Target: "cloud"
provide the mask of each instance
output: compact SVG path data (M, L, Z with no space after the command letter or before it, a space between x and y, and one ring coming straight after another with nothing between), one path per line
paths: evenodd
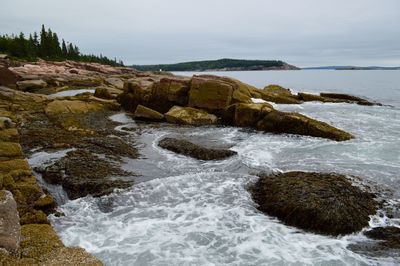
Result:
M343 64L380 65L400 65L400 58L398 46L400 42L400 17L397 12L400 8L400 1L394 0L377 1L373 0L327 0L323 1L313 0L298 1L294 0L212 0L195 1L191 0L134 0L95 1L61 0L2 0L0 27L2 33L22 32L28 33L39 29L41 24L51 27L62 37L77 44L83 52L101 54L122 59L127 63L168 63L191 60L214 59L225 57L257 59L281 59L299 66Z

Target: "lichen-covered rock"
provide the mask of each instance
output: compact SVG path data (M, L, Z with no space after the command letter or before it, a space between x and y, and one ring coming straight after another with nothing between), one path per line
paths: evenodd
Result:
M286 172L288 173L270 174L262 174L257 182L249 188L254 200L258 205L259 210L269 215L276 216L286 224L298 227L305 230L322 234L335 235L339 235L348 234L359 231L364 227L368 226L369 220L369 216L376 213L378 205L374 198L374 194L363 191L358 186L354 186L344 175L325 173L299 172Z
M222 149L212 149L200 146L192 143L188 141L174 138L164 138L157 144L161 147L179 154L192 157L201 160L222 160L237 154L235 151Z
M270 112L261 120L257 124L257 129L267 132L278 133L284 133L302 135L325 138L334 140L339 141L343 141L352 139L353 137L351 134L344 131L336 128L324 122L319 121L297 113L290 113L282 112L274 110Z
M60 266L71 265L97 266L101 266L104 264L92 255L87 253L84 249L77 247L64 247L55 250L46 256L42 260L44 265Z
M38 90L46 87L47 85L47 83L43 80L23 80L25 81L21 81L17 82L17 87L18 85L19 90L24 91L33 92L36 90Z
M243 104L237 104L236 106L234 118L234 124L235 126L244 127L255 127L260 120L267 114L273 110L273 108L270 104L266 103L261 103L259 104L255 103L251 104L247 104L241 103Z
M173 106L165 115L167 122L176 124L197 125L209 125L217 123L217 118L215 115L207 113L206 111L201 110L189 107Z
M1 142L0 140L0 161L12 159L18 159L16 158L22 159L23 157L23 155L21 147L19 143L11 142Z
M16 201L15 201L11 192L3 190L0 190L0 248L3 248L12 253L16 251L19 247L21 231L19 220L19 214L18 214Z
M97 87L95 91L94 96L99 98L106 99L116 99L118 95L122 93L122 91L118 89L111 87L106 87L102 86L104 87Z
M156 111L141 105L138 105L134 114L134 118L136 119L148 121L160 121L164 120L164 115Z

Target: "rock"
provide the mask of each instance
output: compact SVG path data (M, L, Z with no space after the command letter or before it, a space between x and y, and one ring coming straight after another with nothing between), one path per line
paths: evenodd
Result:
M0 86L6 86L12 88L16 88L17 80L18 82L18 76L13 72L8 69L8 68L0 66Z
M201 160L222 160L237 154L235 151L219 149L211 149L200 146L192 143L188 141L172 138L164 138L157 144L163 148L172 151L176 153L195 158Z
M88 253L83 249L78 247L64 247L55 250L55 251L50 253L43 261L43 265L61 266L68 265L75 265L96 266L101 266L104 264L92 255Z
M165 115L167 122L172 123L178 124L197 125L209 125L217 123L217 117L202 110L194 109L196 108L187 107L173 106Z
M62 114L79 114L86 113L90 111L96 111L101 109L102 105L98 103L79 101L81 100L55 100L51 102L45 107L45 112L48 116L52 116Z
M19 143L11 142L0 142L0 161L4 160L1 158L4 158L8 160L11 159L15 159L17 158L22 159L23 157L23 155L21 147Z
M204 109L212 111L219 111L224 110L227 106L231 104L232 96L234 88L231 84L224 80L215 77L211 78L207 76L194 76L192 79L189 94L189 101L188 105L191 107Z
M108 85L114 86L116 88L120 90L123 90L124 86L124 81L122 79L113 77L109 77L111 78L106 78L105 81Z
M6 54L0 54L0 59L8 59L8 55Z
M19 222L19 215L17 209L17 204L13 197L12 193L4 190L0 190L0 248L3 248L12 253L16 252L19 247L20 240L21 230Z
M236 106L234 118L234 124L235 126L244 127L255 127L260 120L267 114L273 110L273 107L269 104L265 103L259 104L256 103L252 104L247 104L241 103L243 104L237 104Z
M306 93L299 92L298 95L300 100L305 101L312 101L329 102L338 102L333 99L330 100L325 97L324 97L317 95Z
M16 126L16 125L10 118L6 117L0 117L0 130L12 128L15 128Z
M162 78L159 82L155 82L152 88L151 97L150 101L147 106L162 113L166 112L171 108L176 105L181 106L186 106L188 103L189 81L187 78L171 77L165 77L167 78Z
M17 82L17 87L18 85L19 90L24 91L33 92L36 90L42 89L46 87L47 85L47 83L45 81L41 80L23 80L25 81L21 81Z
M70 199L75 199L89 195L97 197L109 194L116 188L126 188L132 185L132 182L120 180L121 179L111 179L112 176L125 176L129 174L116 167L106 160L98 157L85 150L75 150L67 153L67 156L61 159L52 165L42 170L44 181L54 184L61 184Z
M15 142L19 142L20 138L18 131L16 128L10 128L8 129L0 129L0 141L6 141Z
M378 205L372 193L362 191L358 186L354 186L345 176L337 174L300 172L289 172L277 174L262 174L257 182L249 188L254 200L258 205L259 210L269 215L275 216L288 225L298 227L305 230L317 233L331 235L341 235L348 234L359 231L364 227L368 226L370 215L374 215L377 211Z
M298 97L292 94L290 90L282 87L278 85L270 85L266 87L265 87L263 91L261 91L261 97L263 100L272 102L280 104L298 104L302 103L302 101L298 99Z
M332 99L336 101L349 102L358 103L356 104L362 105L366 105L370 106L375 105L382 105L378 103L369 102L368 100L358 97L351 95L339 93L320 93L320 96L326 98Z
M324 122L312 119L306 116L296 113L290 113L282 112L274 110L270 112L261 120L257 124L257 129L267 132L278 133L284 133L302 135L325 138L340 141L350 140L350 139L354 138L352 135L342 130L336 128Z
M151 121L160 121L164 120L164 115L156 111L141 105L138 105L134 114L135 119Z
M99 98L106 99L116 99L118 95L122 93L122 91L111 87L97 87L95 91L94 96Z
M400 228L398 227L391 226L387 227L380 227L374 228L371 230L364 233L367 237L377 240L383 240L379 244L382 248L399 249L400 249Z

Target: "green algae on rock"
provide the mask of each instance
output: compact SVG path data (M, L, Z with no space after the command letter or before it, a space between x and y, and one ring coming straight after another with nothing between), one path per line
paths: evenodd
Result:
M348 234L359 231L368 225L370 215L374 215L378 207L378 203L374 198L374 194L364 191L359 186L354 186L348 178L342 175L330 173L296 172L286 172L288 173L270 174L260 174L260 177L256 183L250 186L249 190L259 210L269 215L275 216L287 225L294 226L309 231L322 234L333 235L341 235Z

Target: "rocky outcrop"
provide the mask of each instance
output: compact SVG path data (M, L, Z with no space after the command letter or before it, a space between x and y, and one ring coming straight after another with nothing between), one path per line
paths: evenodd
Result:
M322 234L335 235L339 235L348 234L359 231L364 227L368 226L369 216L376 213L378 205L374 198L374 194L368 192L362 191L360 187L354 186L345 176L337 174L302 172L289 172L277 174L262 174L257 182L249 188L253 198L259 210L269 215L276 216L286 224L298 227L305 230Z
M17 204L13 197L12 193L4 190L0 190L0 248L3 248L12 253L16 252L19 246L21 231L19 220L19 215L17 209Z
M18 80L18 76L13 72L8 69L8 68L0 66L0 86L5 86L13 88L16 88L16 84Z
M163 121L164 119L164 115L156 111L141 105L138 105L134 114L134 118L139 120L150 121Z
M122 90L111 87L101 86L102 87L97 87L95 91L94 96L99 98L106 99L116 99L118 95L122 94Z
M272 106L271 105L266 103L260 104L247 104L243 103L241 104L236 104L234 112L234 119L233 123L235 126L242 127L256 127L257 123L262 119L269 113L274 110Z
M206 111L195 109L196 108L187 107L173 106L165 115L167 122L175 124L196 125L211 125L217 123L217 118L215 115L207 113Z
M278 85L270 85L265 87L263 91L261 93L261 98L266 101L268 101L280 104L299 104L303 102L297 98L297 96L292 94L290 90L282 87Z
M374 105L378 105L380 104L370 102L367 100L362 98L347 94L337 93L320 93L320 96L325 98L332 99L336 101L355 103L356 103L360 105L370 105L368 106Z
M326 123L312 119L306 116L296 113L289 113L273 110L267 114L264 118L257 123L256 128L263 131L267 132L278 133L284 133L318 137L330 139L338 141L343 141L355 138L350 134L342 130L336 128Z
M236 152L231 150L217 149L212 149L203 147L192 143L188 141L174 138L164 138L157 144L163 148L172 151L176 153L195 158L201 160L221 160L233 156L237 154Z

